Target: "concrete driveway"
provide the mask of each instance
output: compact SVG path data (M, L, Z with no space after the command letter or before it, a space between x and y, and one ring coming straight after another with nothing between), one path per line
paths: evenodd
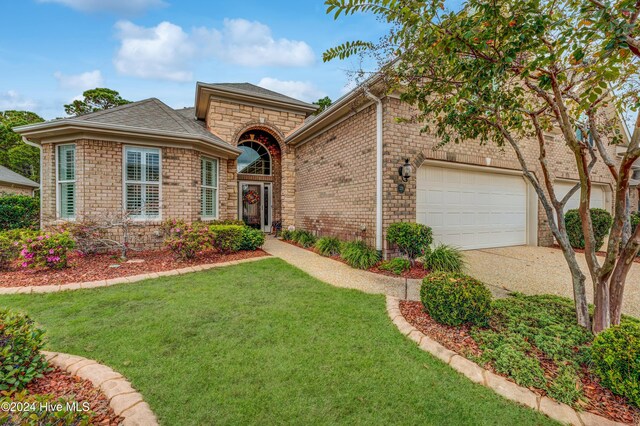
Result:
M551 294L564 296L572 298L571 276L561 250L552 248L528 246L509 247L492 249L471 250L464 252L467 262L467 272L472 276L488 284L492 287L496 286L511 291L515 291L527 294ZM640 318L640 264L635 263L632 267L626 283L623 309L624 313ZM578 259L585 274L588 277L588 271L583 254L578 254ZM587 291L590 303L593 299L593 289L590 281L587 277ZM498 289L493 288L494 292L500 294Z

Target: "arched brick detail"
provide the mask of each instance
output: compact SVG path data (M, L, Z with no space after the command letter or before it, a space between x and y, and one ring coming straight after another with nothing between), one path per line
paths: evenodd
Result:
M271 135L278 142L280 150L284 151L286 146L285 141L285 137L283 133L274 125L268 122L253 121L246 123L239 129L235 132L232 141L236 146L238 143L240 138L244 133L252 131L263 131Z

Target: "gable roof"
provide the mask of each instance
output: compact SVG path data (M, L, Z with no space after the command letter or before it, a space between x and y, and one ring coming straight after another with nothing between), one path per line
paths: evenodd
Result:
M217 136L208 131L204 125L196 119L193 114L182 110L174 110L156 98L150 98L144 100L76 117L67 118L36 124L16 127L14 131L33 140L37 140L58 133L76 131L80 129L108 132L117 132L121 134L134 134L139 136L194 140L200 141L234 154L239 154L238 150Z
M203 119L208 107L208 95L213 95L219 97L243 101L249 103L263 104L268 106L292 110L300 113L311 114L317 110L317 105L311 104L261 87L250 83L209 83L197 82L196 88L195 113L197 118Z
M13 184L37 188L40 186L37 182L31 180L3 166L0 166L0 182L7 182Z

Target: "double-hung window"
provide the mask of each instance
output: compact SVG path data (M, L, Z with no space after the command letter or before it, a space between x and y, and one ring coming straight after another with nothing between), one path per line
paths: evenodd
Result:
M125 200L126 210L130 217L141 219L160 219L161 163L161 156L160 149L154 148L126 147L124 155Z
M202 219L216 219L218 215L218 159L201 158L201 213Z
M72 144L57 145L57 189L58 199L57 203L58 219L72 220L75 219L76 211L76 169L75 164L76 154L76 146Z

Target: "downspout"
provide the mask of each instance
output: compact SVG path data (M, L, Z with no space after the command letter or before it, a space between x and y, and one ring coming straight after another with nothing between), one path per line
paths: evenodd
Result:
M22 139L25 144L35 147L39 149L39 177L40 177L39 181L40 213L40 228L42 228L42 217L43 213L42 202L42 185L43 177L42 173L43 167L43 159L42 146L33 142L29 141L26 137L22 136Z
M382 237L383 229L383 221L382 210L383 206L382 202L383 194L383 124L383 109L382 100L371 93L368 88L365 88L365 95L376 103L376 188L376 250L381 253L383 249L383 241Z

